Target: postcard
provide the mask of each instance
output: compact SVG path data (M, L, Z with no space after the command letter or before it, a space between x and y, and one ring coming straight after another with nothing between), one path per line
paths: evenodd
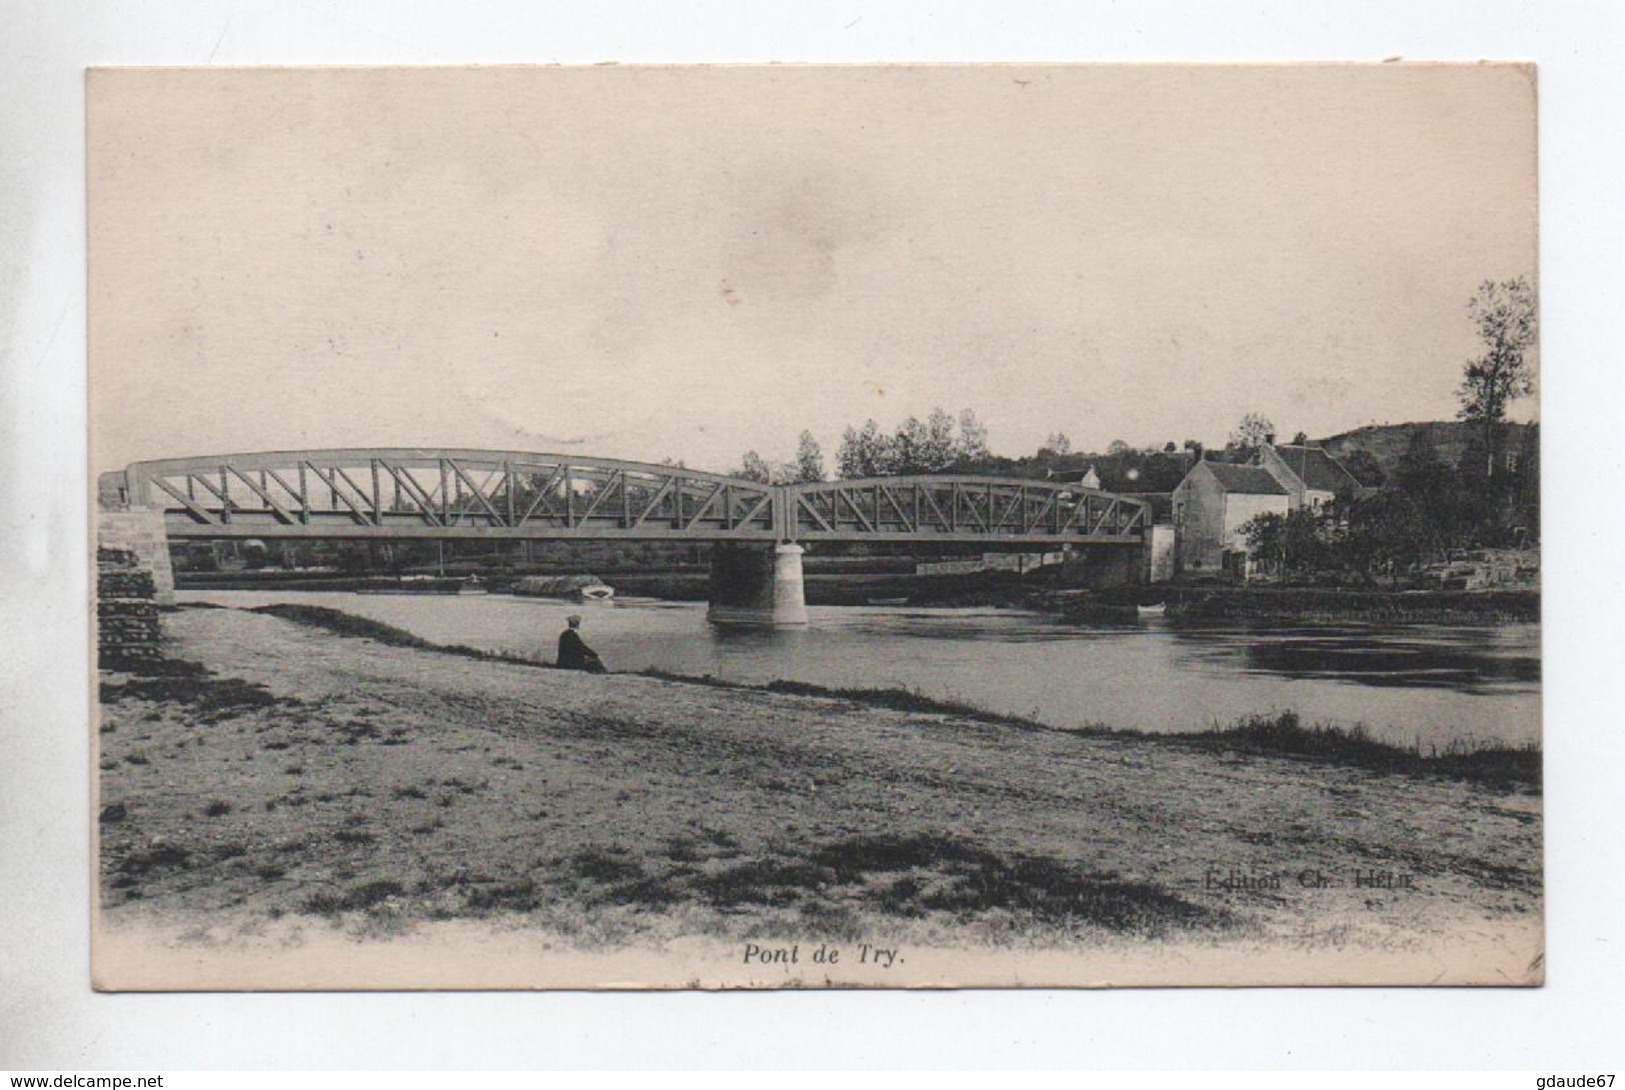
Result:
M93 981L102 990L700 988L1428 984L1540 985L1543 970L1536 80L1531 64L683 66L93 69L87 76L95 786Z

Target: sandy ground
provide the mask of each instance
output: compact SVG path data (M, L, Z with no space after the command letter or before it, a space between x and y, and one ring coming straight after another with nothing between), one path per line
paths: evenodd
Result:
M1138 739L1083 737L823 699L723 689L631 676L597 677L390 647L238 610L187 608L165 618L172 659L202 664L207 676L150 678L104 673L100 731L100 981L114 987L168 979L154 954L146 976L129 971L135 948L288 950L312 943L404 949L431 933L546 935L548 951L674 950L699 941L739 962L749 951L834 944L900 949L974 949L1002 980L998 952L1136 956L1169 949L1293 953L1297 964L1387 964L1382 979L1445 979L1540 980L1540 795L1272 757L1217 757ZM1263 970L1207 978L1267 979ZM761 967L742 961L741 983Z

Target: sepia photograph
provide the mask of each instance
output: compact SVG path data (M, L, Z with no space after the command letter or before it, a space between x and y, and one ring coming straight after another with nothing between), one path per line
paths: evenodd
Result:
M86 80L93 797L92 981L101 990L1539 985L1544 982L1539 285L1534 65L1401 63L94 68Z

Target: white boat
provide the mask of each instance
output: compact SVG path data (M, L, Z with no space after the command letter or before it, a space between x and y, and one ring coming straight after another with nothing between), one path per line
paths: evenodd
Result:
M614 589L595 576L582 574L565 576L527 576L517 580L512 589L515 595L550 597L584 601L607 601L614 597Z
M471 575L459 585L457 591L458 595L481 595L489 593L488 587L481 581L477 575Z
M1167 607L1165 602L1152 605L1136 605L1136 611L1139 616L1160 616L1165 614Z

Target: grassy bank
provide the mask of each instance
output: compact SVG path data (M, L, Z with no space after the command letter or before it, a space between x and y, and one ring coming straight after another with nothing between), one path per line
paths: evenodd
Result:
M1443 777L1505 789L1540 789L1542 754L1539 745L1515 746L1493 741L1458 742L1444 747L1407 746L1377 739L1363 725L1304 724L1295 711L1255 715L1197 732L1156 733L1099 726L1079 728L1054 727L1031 718L1002 714L966 702L941 700L902 688L842 688L785 680L756 685L647 670L650 676L718 687L819 697L920 714L941 715L1013 728L1119 739L1204 751L1228 757L1245 755L1290 757L1358 767L1380 772Z
M1231 760L1244 755L1287 757L1358 767L1384 773L1441 777L1503 789L1540 790L1542 781L1542 754L1539 745L1516 746L1498 742L1458 742L1444 747L1416 745L1405 746L1375 738L1362 725L1304 724L1296 712L1288 711L1267 715L1255 715L1197 732L1153 735L1102 728L1085 728L1077 733L1101 736L1142 738L1166 745L1212 753Z
M165 618L166 665L148 675L105 672L98 739L100 898L106 925L162 923L193 953L248 943L277 956L328 936L361 947L446 923L520 933L542 950L612 950L704 936L733 943L856 941L914 950L1056 951L1088 956L1152 939L1192 950L1233 943L1302 952L1431 949L1494 933L1536 949L1540 900L1539 793L1497 790L1401 762L1383 749L1274 718L1240 724L1212 739L1057 730L898 690L829 689L787 682L754 688L704 680L598 677L431 645L415 635L325 609L265 610L183 608ZM1359 877L1378 870L1408 877L1402 890L1362 888ZM161 969L173 947L148 945L144 964ZM1290 879L1308 869L1328 880L1310 889Z
M368 639L388 646L438 652L473 659L552 669L553 664L523 657L488 651L463 645L446 645L433 643L399 627L329 608L286 603L253 607L249 612L264 614L345 637Z

